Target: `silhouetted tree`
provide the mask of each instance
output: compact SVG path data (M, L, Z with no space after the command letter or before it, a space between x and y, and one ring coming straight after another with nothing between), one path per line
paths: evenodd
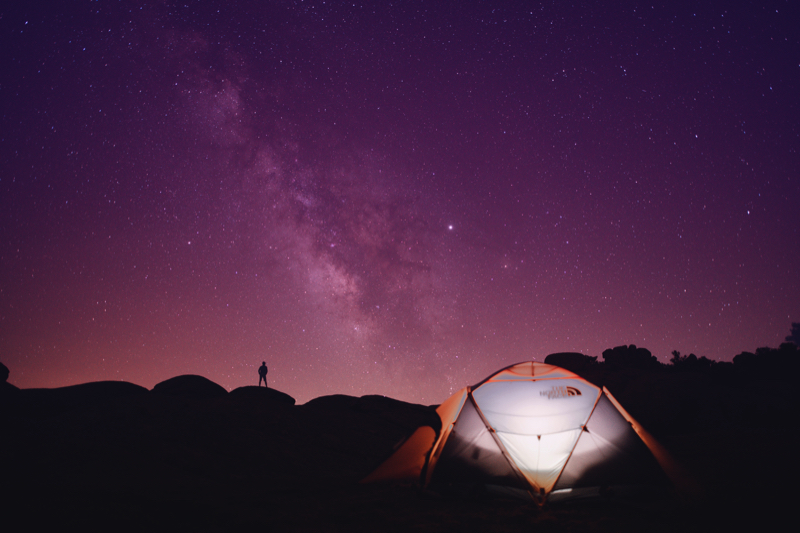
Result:
M710 368L716 364L716 361L713 361L703 356L699 358L693 353L687 356L681 356L679 351L676 350L672 352L672 356L670 362L674 368L681 370L705 370Z
M655 356L652 355L650 351L644 348L637 348L635 344L627 346L623 345L614 348L605 350L602 354L605 362L610 368L619 368L623 367L641 369L652 369L659 368L661 365Z
M738 367L748 367L756 364L756 355L751 352L744 351L733 357L733 363Z
M672 356L670 360L671 365L677 368L683 368L687 366L687 362L691 357L696 361L696 357L693 353L689 356L681 356L680 352L676 350L671 352Z
M788 342L781 344L779 348L761 347L757 349L755 353L743 352L733 358L733 362L737 368L760 371L777 371L777 375L786 376L790 375L790 370L796 370L800 363L800 347L793 343Z
M784 341L793 343L797 346L800 346L800 323L794 321L791 326L790 336L789 334Z
M796 363L800 355L800 348L793 343L782 343L778 349L766 347L756 349L756 356L760 358L763 363L783 366Z
M695 367L696 368L701 370L705 370L710 368L716 363L704 356L699 357L701 358L696 358ZM689 355L694 355L693 353Z
M579 373L597 365L597 356L587 356L583 354L575 352L562 352L548 355L545 359L545 363L550 364L564 368L573 372Z

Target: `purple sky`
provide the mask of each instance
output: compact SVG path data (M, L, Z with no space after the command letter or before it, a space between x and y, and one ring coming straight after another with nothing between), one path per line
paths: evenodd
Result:
M564 7L561 2L295 2L157 2L133 8L134 2L67 2L51 11L29 1L0 7L0 356L18 387L53 387L98 380L127 380L147 387L180 374L201 374L229 389L255 383L262 359L270 366L269 384L303 401L326 394L379 394L431 404L507 365L564 350L600 356L604 349L627 343L648 348L665 363L673 349L724 361L745 350L779 345L800 316L800 17L796 2L626 3Z

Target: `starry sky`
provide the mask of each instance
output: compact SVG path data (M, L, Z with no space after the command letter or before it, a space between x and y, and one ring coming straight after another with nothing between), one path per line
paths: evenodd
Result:
M595 356L621 343L646 347L664 363L673 349L722 361L760 346L779 346L800 314L800 10L796 2L593 2L333 1L129 2L87 0L57 3L13 2L0 8L0 353L17 387L54 387L99 380L125 380L148 387L180 374L200 374L229 389L256 384L261 360L270 365L269 384L302 402L326 394L379 394L430 405L510 364L568 350Z

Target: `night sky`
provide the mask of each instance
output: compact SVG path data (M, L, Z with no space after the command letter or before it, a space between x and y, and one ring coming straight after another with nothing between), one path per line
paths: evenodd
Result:
M270 367L269 384L303 401L326 394L379 394L430 405L510 364L568 350L595 356L622 343L645 347L665 363L673 350L729 361L738 353L781 343L800 314L800 14L796 1L623 3L408 1L365 3L297 0L290 2L64 2L50 8L37 2L9 2L0 9L0 355L17 387L54 387L99 380L125 380L148 387L180 374L200 374L229 389L257 383L261 360Z

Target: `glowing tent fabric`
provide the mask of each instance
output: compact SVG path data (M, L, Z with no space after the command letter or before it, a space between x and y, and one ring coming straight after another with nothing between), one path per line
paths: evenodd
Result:
M428 428L421 428L391 457L364 481L417 478L424 486L432 488L480 488L509 493L526 494L539 501L595 494L608 487L637 486L663 482L664 476L655 458L637 431L643 431L618 404L607 390L599 388L567 370L543 363L525 362L501 370L477 385L460 390L436 409L443 423L438 437Z

